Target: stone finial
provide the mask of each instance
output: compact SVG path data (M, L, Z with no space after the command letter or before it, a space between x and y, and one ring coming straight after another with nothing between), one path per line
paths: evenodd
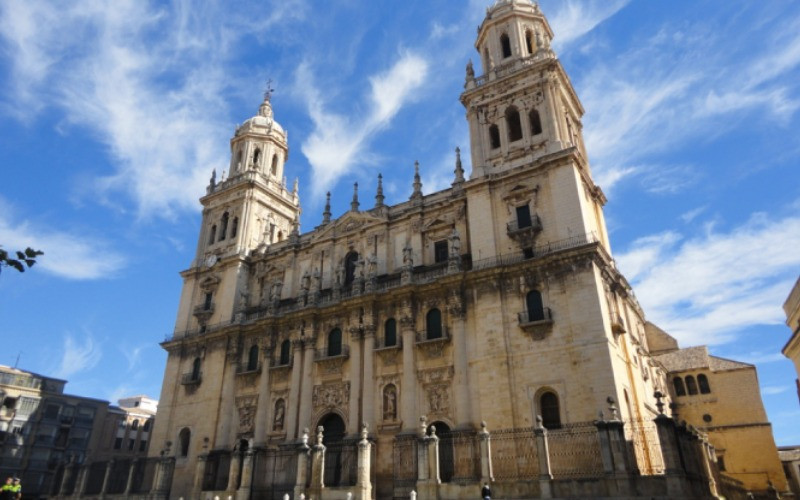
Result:
M346 500L351 500L353 499L353 495L352 492L348 492L346 498Z
M481 421L480 424L481 429L480 429L479 433L478 433L481 438L485 438L489 436L489 432L487 428L487 424L486 421Z
M430 436L432 437L436 437L436 429L435 425L431 425L430 428Z
M358 197L358 184L356 181L354 184L354 188L353 197L351 203L351 211L356 212L358 211L360 203L359 204Z
M456 147L455 151L456 153L456 160L454 174L455 172L455 178L453 184L460 184L464 182L464 172L461 159L461 152L459 147Z
M212 191L215 188L216 184L216 168L212 169L212 173L210 179L209 185Z
M664 414L663 410L665 405L662 400L663 400L664 396L661 392L657 390L654 394L654 398L656 399L656 406L658 411L660 415L664 415Z
M413 192L410 199L417 201L422 199L422 194L421 190L422 186L421 180L419 172L419 162L415 161L414 167L415 167L414 181L413 184Z
M362 423L362 428L360 434L361 439L362 441L366 441L368 437L368 426L366 422Z
M378 176L377 192L375 198L375 207L380 208L384 206L384 200L385 198L383 192L382 180L382 176L380 173Z
M679 415L678 412L678 407L676 403L672 402L673 403L670 403L669 407L671 411L672 417L675 421L676 422L678 422Z
M316 442L317 446L321 446L323 443L323 437L324 429L322 426L318 426L317 429Z
M420 435L421 437L425 437L427 433L427 419L424 415L420 417Z
M475 74L472 60L470 59L467 64L466 67L466 81L468 82L475 79Z
M323 213L323 222L321 223L325 224L329 223L331 219L331 211L330 202L331 194L329 190L326 194L326 202L325 207Z
M303 446L307 446L309 438L309 430L308 428L304 428L301 437L301 442Z
M294 181L293 188L293 192L292 190L293 195L297 195L299 192L299 178L296 177Z
M543 419L541 415L536 415L536 418L535 416L536 423L535 428L539 429L543 428Z
M610 395L606 400L609 406L608 407L610 415L610 420L614 421L619 420L618 410L615 403L615 399Z

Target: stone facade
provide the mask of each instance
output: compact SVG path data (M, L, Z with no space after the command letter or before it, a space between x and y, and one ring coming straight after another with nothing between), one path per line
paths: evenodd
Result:
M796 379L798 398L800 401L800 279L798 279L783 306L786 316L786 323L792 332L790 339L784 347L782 351L785 356L794 362L798 375L798 379Z
M288 155L287 133L275 122L269 92L256 115L237 128L232 141L230 175L218 182L214 173L202 200L203 220L195 259L182 274L184 282L174 335L162 344L168 357L150 456L175 457L170 497L200 498L213 492L241 498L279 498L282 493L324 491L331 499L345 494L321 487L344 483L338 463L356 460L336 447L345 442L359 447L356 498L388 498L409 491L402 482L405 472L442 498L472 497L476 492L447 483L447 456L426 433L436 432L443 440L479 436L482 421L491 428L540 435L532 455L547 456L546 429L567 429L588 422L594 437L598 431L591 422L612 403L610 442L622 436L618 418L642 425L640 432L624 434L637 443L637 457L660 442L657 432L641 430L658 415L656 393L667 395L665 368L652 357L643 312L612 258L603 215L604 195L592 178L582 137L582 106L550 43L553 33L537 5L524 0L499 0L488 10L475 41L484 75L477 77L470 61L461 98L470 128L471 176L467 179L456 149L452 186L424 196L417 164L408 201L387 207L380 182L371 208L362 208L356 184L350 211L334 219L327 204L320 227L300 233L298 184L289 190L283 177ZM599 455L582 457L601 475L613 473L613 458ZM551 437L552 444L575 442L578 451L582 434L567 432ZM251 472L260 459L269 461L273 478ZM570 466L569 454L555 456L555 466ZM617 467L627 472L636 467L618 456ZM315 445L308 442L318 428L323 431ZM534 477L552 477L548 465ZM362 467L365 453L371 454L371 467ZM658 468L644 459L646 474Z

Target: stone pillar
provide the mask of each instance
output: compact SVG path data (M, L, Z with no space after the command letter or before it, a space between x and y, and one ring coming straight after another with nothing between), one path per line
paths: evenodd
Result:
M320 498L322 490L325 486L324 481L324 470L325 454L326 448L323 444L323 427L317 427L316 442L311 451L311 478L309 495Z
M418 468L417 475L418 483L426 481L429 479L429 456L427 450L427 421L425 416L421 416L420 421L419 434L417 450L417 460Z
M306 483L308 480L308 464L310 449L308 445L308 430L307 428L303 430L297 450L298 453L297 458L296 484L294 490L294 498L305 498L305 493Z
M114 466L115 460L112 459L107 462L101 492L99 498L104 498L107 493L110 481L110 477Z
M371 444L368 439L368 429L366 424L363 424L361 432L358 447L356 494L356 500L372 500L371 470Z
M291 370L291 376L288 406L285 416L286 437L290 440L297 437L298 425L298 414L300 395L301 374L303 362L302 349L304 343L300 340L292 340L293 350L293 362Z
M199 455L198 454L195 470L192 498L201 499L203 483L208 456L208 454L204 453ZM157 483L154 481L153 489L157 489Z
M156 499L164 499L168 498L171 487L175 462L174 457L162 457L158 464L159 473L158 476L158 481L155 485L156 491L152 498Z
M719 498L719 494L713 472L711 462L711 458L714 454L713 449L709 443L707 434L703 432L704 433L700 433L698 443L700 447L699 452L701 456L702 466L703 472L707 480L710 495L715 498Z
M362 420L368 429L374 429L375 425L374 402L375 404L374 371L374 348L376 325L365 325L364 329L363 360L363 373L362 408Z
M685 496L683 487L685 474L683 463L681 456L679 439L675 421L661 413L655 420L665 469L665 474L667 482L667 493L669 497L677 498Z
M241 460L241 457L238 444L231 452L231 458L229 466L228 483L226 489L227 492L235 492L238 488L239 476Z
M76 498L81 498L84 494L89 473L89 465L79 466L77 482L72 496Z
M252 448L248 448L245 453L242 470L241 483L236 495L236 500L249 500L252 482L253 468L253 460L254 452Z
M454 291L448 302L448 311L452 320L453 329L452 336L454 347L454 385L456 429L472 429L471 401L469 395L469 381L467 351L465 310L460 293Z
M423 454L426 455L427 475L427 479L424 480L420 477L417 484L417 491L421 498L438 498L438 488L441 483L440 475L439 456L439 439L435 432L435 428L431 428L431 435L422 438L420 445Z
M62 497L66 495L66 488L70 481L72 476L75 472L75 465L71 460L65 464L64 469L64 473L61 482L59 486L58 496Z
M480 442L481 472L481 484L489 483L494 481L491 457L491 439L490 434L487 429L487 425L485 421L481 421L481 429L478 434Z
M238 363L238 353L232 348L230 348L226 354L226 360L222 391L222 396L219 411L219 420L217 432L217 440L214 444L214 449L228 449L232 446L231 435L232 420L236 411L235 400L235 380Z
M547 435L547 431L542 424L542 416L535 417L537 421L534 432L536 442L539 467L539 474L540 494L541 498L552 498L553 494L551 482L553 478L550 464L549 451L549 447Z
M258 390L258 401L254 424L254 446L258 448L263 448L266 444L266 439L268 428L270 424L269 418L270 402L270 370L269 368L272 354L272 350L269 346L262 349L263 356L262 367L262 372L260 376Z
M124 495L127 497L131 492L133 486L133 482L135 474L136 467L139 460L134 458L130 463L129 468Z
M407 315L400 318L403 345L402 346L402 355L403 363L401 397L401 409L402 431L415 431L415 415L417 415L416 392L416 373L414 365L415 334L413 320L409 310Z
M352 436L357 436L358 430L359 415L360 407L359 403L361 399L360 395L361 391L361 342L362 330L357 326L351 326L349 330L350 334L350 355L349 362L350 374L349 415L348 421L350 425L349 434Z
M312 412L313 396L313 381L312 376L314 363L315 349L315 337L312 336L306 340L304 347L302 377L300 392L300 401L298 417L298 425L305 428L309 426Z

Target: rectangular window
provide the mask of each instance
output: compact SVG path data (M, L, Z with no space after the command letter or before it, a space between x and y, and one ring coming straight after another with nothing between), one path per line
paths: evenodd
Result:
M48 404L45 410L44 417L50 419L54 419L58 417L59 412L60 408L59 405L53 404Z
M134 439L129 439L128 444L128 450L131 451L134 449L135 441Z
M522 206L516 207L516 214L518 227L519 229L531 227L532 221L529 207L527 204Z
M114 445L114 449L118 450L121 449L122 445L122 439L121 437L117 437L115 440Z
M726 471L725 465L724 458L723 456L718 456L717 458L719 470L722 471Z
M442 240L434 243L434 260L436 263L445 262L448 260L448 245L447 240Z
M204 304L204 308L205 310L209 310L211 309L212 301L212 294L210 293L206 293L205 298Z
M145 440L141 440L139 446L139 450L140 452L144 452L146 449L147 445L147 441Z

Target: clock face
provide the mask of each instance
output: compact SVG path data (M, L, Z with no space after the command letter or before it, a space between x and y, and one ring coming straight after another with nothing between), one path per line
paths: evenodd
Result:
M212 254L206 258L205 263L207 267L212 267L217 261L217 256Z

